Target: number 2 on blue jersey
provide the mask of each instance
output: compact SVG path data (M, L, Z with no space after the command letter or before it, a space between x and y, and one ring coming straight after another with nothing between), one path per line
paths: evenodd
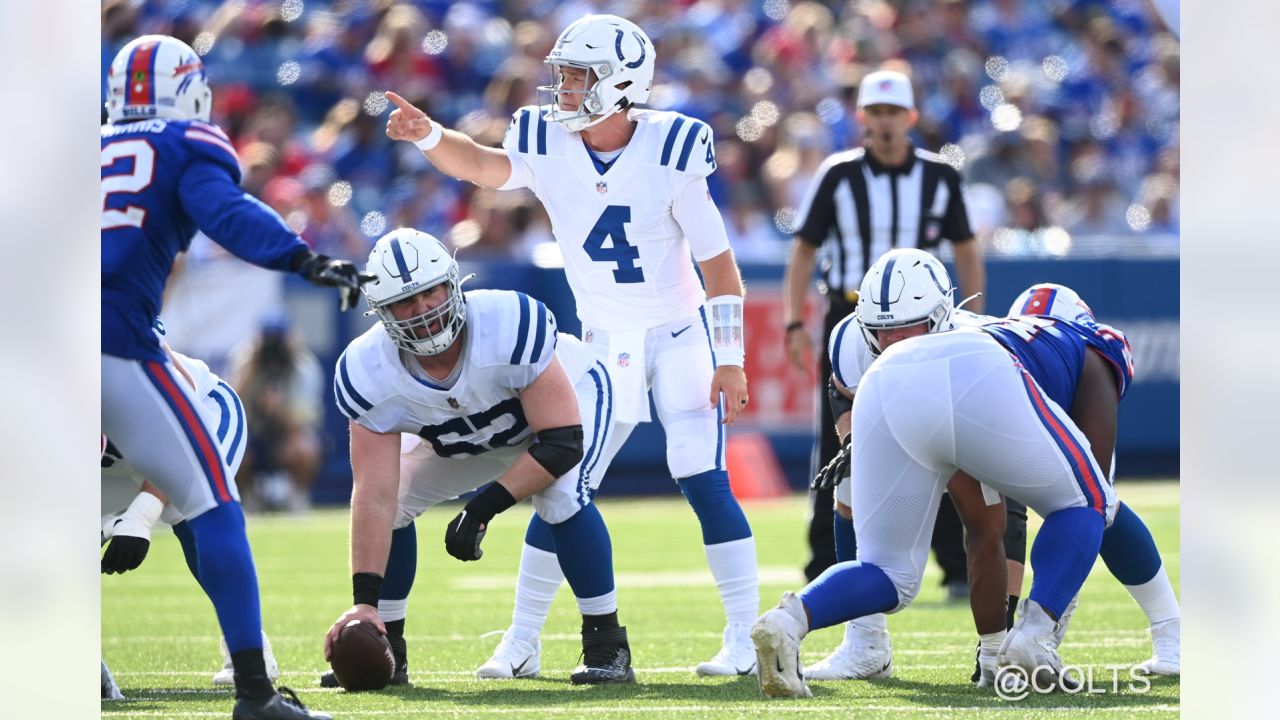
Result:
M583 247L592 261L617 263L618 267L612 271L616 283L644 283L643 269L636 267L635 262L639 256L639 249L627 242L625 225L631 221L631 209L627 206L617 206L609 205L604 211L587 237ZM606 239L612 239L612 246L607 249L604 245Z
M123 210L107 208L107 201L113 193L136 193L146 189L154 181L156 152L148 141L140 139L110 142L101 149L101 168L117 167L116 172L104 174L100 184L102 205L101 230L125 227L141 227L146 216L146 211L143 207L125 206Z

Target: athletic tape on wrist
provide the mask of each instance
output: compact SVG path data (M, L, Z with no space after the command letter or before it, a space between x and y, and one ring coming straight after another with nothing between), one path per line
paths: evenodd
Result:
M717 366L730 365L742 367L745 359L743 317L743 297L734 295L724 295L711 298L707 301L709 327L712 340L712 349Z

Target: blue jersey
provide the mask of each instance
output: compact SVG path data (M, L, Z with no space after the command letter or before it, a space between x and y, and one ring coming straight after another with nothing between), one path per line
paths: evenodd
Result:
M306 256L307 247L287 226L278 214L239 188L240 170L235 151L226 135L214 125L200 122L153 119L101 126L102 353L125 358L164 361L165 357L151 323L160 314L162 294L176 255L186 249L198 228L237 256L256 265L279 270L295 270Z
M975 328L991 335L1016 357L1049 397L1065 410L1070 411L1078 382L1084 367L1087 349L1093 349L1112 366L1121 399L1133 380L1134 368L1130 345L1122 333L1106 325L1089 321L1069 321L1046 316L1017 316L999 320Z

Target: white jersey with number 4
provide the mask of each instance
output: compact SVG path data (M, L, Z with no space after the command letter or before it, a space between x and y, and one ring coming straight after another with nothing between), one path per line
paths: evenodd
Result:
M706 297L690 258L703 262L729 249L722 221L707 191L706 178L716 169L711 128L705 123L674 112L632 109L627 117L635 123L635 134L603 174L581 136L543 118L541 108L530 106L517 110L502 144L512 162L512 177L501 189L530 188L546 209L563 256L566 274L577 303L578 314L584 326L613 330L644 330L697 314Z

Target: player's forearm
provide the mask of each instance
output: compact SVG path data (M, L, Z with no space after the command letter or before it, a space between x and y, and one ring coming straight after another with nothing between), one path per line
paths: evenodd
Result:
M507 182L511 175L511 162L504 151L479 145L472 138L458 131L445 129L439 145L423 153L435 167L445 174L488 188L499 188Z
M353 482L350 542L352 573L372 573L380 576L384 574L390 547L392 527L398 507L400 440L399 433L376 433L352 421L350 425Z
M784 318L787 324L803 320L806 295L816 262L816 249L798 238L793 241L789 262L786 267L784 281Z
M977 632L981 635L999 632L1004 629L1007 582L1007 569L1003 544L1006 510L1003 502L987 505L980 485L975 479L962 472L957 472L948 485L948 492L964 524L971 606Z
M957 302L972 295L985 292L985 265L980 243L975 238L955 245L955 262L961 293L961 298L956 298ZM980 314L984 312L985 302L985 297L980 295L969 302L965 309Z
M731 250L727 250L722 253L699 263L706 289L706 293L709 298L730 295L741 297L745 297L745 289L738 266Z
M511 494L512 498L518 502L523 500L551 485L556 479L531 456L528 452L517 458L510 468L498 478L498 482Z
M372 573L380 576L384 575L390 548L392 527L397 509L396 484L384 482L380 484L390 486L391 493L382 488L362 487L358 478L353 491L350 536L351 573Z
M851 431L851 412L844 412L837 420L835 424L837 434L842 444L849 435Z

